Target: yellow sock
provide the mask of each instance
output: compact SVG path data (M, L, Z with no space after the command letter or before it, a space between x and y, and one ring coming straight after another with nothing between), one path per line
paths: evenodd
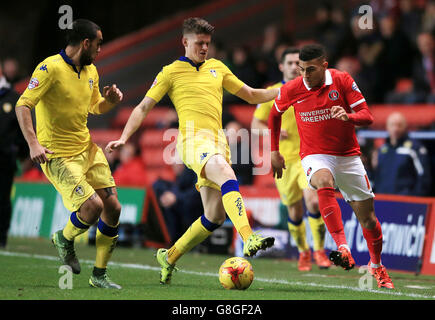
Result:
M303 219L300 223L296 223L290 220L290 218L289 217L288 224L289 232L295 241L299 252L303 252L309 250L309 247L306 238L306 232L305 223Z
M324 249L325 231L326 231L324 222L320 214L320 213L317 215L313 215L309 213L308 218L308 220L313 238L313 250L315 251Z
M111 257L117 241L118 239L118 227L119 223L115 226L110 226L106 224L100 219L98 223L96 235L96 256L95 267L100 268L106 268L109 260Z
M74 240L75 237L85 232L89 229L90 224L87 223L80 219L77 213L78 212L72 212L68 221L62 232L64 237L68 240L70 241Z
M189 228L176 242L168 251L168 256L167 260L169 264L173 264L183 255L188 252L194 247L205 240L209 236L210 236L215 229L220 226L209 221L203 215L195 221L193 223Z
M244 202L241 195L239 191L238 182L235 180L229 180L223 184L221 188L223 205L228 216L236 229L241 236L245 242L253 232L249 224L245 207Z

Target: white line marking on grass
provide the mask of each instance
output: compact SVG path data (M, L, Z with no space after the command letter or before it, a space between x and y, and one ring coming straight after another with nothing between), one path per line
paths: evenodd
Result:
M256 277L255 280L261 282L282 284L292 286L305 286L326 288L333 289L341 289L359 292L367 292L395 296L428 299L435 299L435 296L410 293L405 293L397 291L387 291L376 289L369 290L361 289L357 287L353 287L341 285L331 285L312 282L290 281L279 279L260 278ZM59 261L59 257L45 255L22 253L4 251L0 251L0 255L9 256L40 259L54 261ZM116 267L145 270L160 271L160 267L130 263L109 262L109 265ZM178 272L194 275L205 276L218 277L218 273L202 272L183 270L179 270ZM83 263L88 264L94 264L94 260L79 260Z

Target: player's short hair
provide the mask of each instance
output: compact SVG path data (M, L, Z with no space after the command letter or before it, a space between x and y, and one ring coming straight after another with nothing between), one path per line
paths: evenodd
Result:
M196 17L192 17L184 20L182 30L183 35L188 34L194 33L195 34L205 34L209 35L213 34L214 30L214 27L205 20L201 18Z
M86 19L78 19L72 22L72 28L67 29L67 33L66 38L67 45L71 45L73 46L78 45L82 41L86 39L93 40L97 37L97 31L102 29L98 25L91 21Z
M324 47L322 45L318 44L308 44L301 48L299 58L299 60L304 61L309 61L315 59L322 58L326 58L326 51Z
M298 48L294 47L289 47L285 49L281 55L281 60L280 58L281 63L283 63L285 59L285 57L289 54L299 54L300 52L300 50Z

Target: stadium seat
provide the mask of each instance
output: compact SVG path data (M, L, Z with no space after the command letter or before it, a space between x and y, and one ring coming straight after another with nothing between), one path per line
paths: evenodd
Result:
M146 129L142 134L139 141L139 144L141 148L149 148L158 147L162 148L175 141L176 137L168 131L161 129ZM170 138L170 139L171 140L167 141L162 140L165 138L166 140ZM167 134L165 137L165 132L167 132Z
M105 147L108 142L119 139L122 133L122 129L91 129L90 132L91 138L93 142L100 146Z
M158 127L158 123L162 120L171 108L164 106L155 106L147 115L143 122L141 126L149 128L154 128ZM128 106L126 107L120 108L117 114L114 118L111 124L112 128L122 128L124 127L134 108L135 107Z
M163 157L163 152L162 148L142 148L141 151L141 157L147 169L150 168L161 168L167 165L164 160Z
M252 120L253 114L255 110L255 106L251 105L233 105L229 107L229 111L243 127L248 128L250 128L250 125Z

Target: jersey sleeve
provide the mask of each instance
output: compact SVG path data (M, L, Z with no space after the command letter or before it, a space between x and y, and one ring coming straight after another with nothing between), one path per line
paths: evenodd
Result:
M236 94L244 85L244 82L237 78L231 71L227 66L222 63L223 73L223 88L232 94Z
M164 67L158 74L154 80L150 88L146 94L145 96L152 98L153 100L157 102L161 100L165 94L169 91L171 84L170 77L169 79L168 71L166 67Z
M290 83L292 82L288 82L280 88L279 87L279 92L274 102L274 103L273 107L280 113L284 112L291 106L293 102L290 98Z
M101 102L104 99L101 94L99 87L99 77L96 67L95 70L95 74L93 78L93 83L91 100L90 107L89 111L94 114L98 114L99 113L96 109L96 107L100 101Z
M26 106L32 109L35 107L49 89L52 84L55 71L54 67L49 62L43 61L37 66L32 74L31 78L27 87L16 103L16 106Z
M348 74L344 72L344 76L342 79L342 84L344 96L346 100L346 101L350 107L352 109L356 107L362 103L366 101L360 90L357 85L353 78Z
M262 121L266 121L267 123L272 106L273 108L274 101L269 101L269 102L258 104L255 111L253 116L257 119Z

